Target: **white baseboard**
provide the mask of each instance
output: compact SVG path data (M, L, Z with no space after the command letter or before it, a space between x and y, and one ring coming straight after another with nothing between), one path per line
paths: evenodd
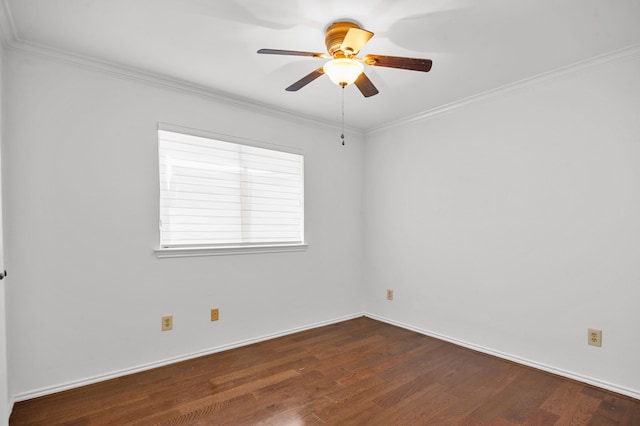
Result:
M577 381L591 385L640 400L640 391L627 388L568 371L543 364L516 356L484 347L424 329L373 314L365 313L367 317L425 335L476 351L524 365L540 370Z
M59 385L43 388L15 395L11 398L9 412L12 411L14 403L39 397L112 379L188 360L268 340L288 335L307 330L337 323L367 315L363 312L358 313L297 327L283 331L269 334L224 345L218 346L201 351L162 360L126 369L116 371L79 380L67 382Z
M67 390L164 366L171 364L236 348L311 329L333 324L363 316L425 335L476 351L514 362L584 383L588 384L640 400L640 391L627 388L564 370L474 344L407 324L376 315L364 312L345 316L302 326L286 330L211 348L201 351L129 368L49 387L14 395L9 402L9 413L11 413L14 403Z

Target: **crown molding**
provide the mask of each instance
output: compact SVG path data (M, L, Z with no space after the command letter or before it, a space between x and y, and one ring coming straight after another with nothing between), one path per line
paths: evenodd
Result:
M434 108L415 114L372 128L365 132L365 136L380 132L411 123L432 118L444 113L506 93L541 83L549 80L558 78L608 63L622 61L635 58L640 56L640 42L627 47L603 54L543 73L483 92Z
M197 96L217 102L227 104L247 110L279 118L298 121L303 123L318 125L340 131L341 127L340 123L315 117L272 105L241 97L183 80L137 68L102 60L87 55L83 55L20 39L17 34L7 5L5 0L1 0L0 7L0 35L4 48L27 54L44 57L56 61L71 64L125 79L175 92ZM344 129L350 133L363 136L365 132L361 129L348 126Z
M167 90L198 96L218 102L225 103L247 110L273 116L321 126L336 130L341 129L341 124L335 121L327 120L224 92L212 88L141 69L127 66L38 44L20 39L16 30L7 0L0 0L0 41L5 49L10 49L80 66ZM429 119L450 111L506 93L607 63L624 60L640 56L640 42L627 47L590 58L547 72L479 93L468 97L368 129L357 128L349 126L345 128L349 133L366 136L418 121Z

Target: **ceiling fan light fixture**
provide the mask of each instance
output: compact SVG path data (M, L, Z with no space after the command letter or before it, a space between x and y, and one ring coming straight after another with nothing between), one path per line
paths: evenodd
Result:
M364 70L363 64L353 59L341 58L334 59L326 63L323 67L324 73L328 75L331 81L340 86L344 87L355 82L358 77Z

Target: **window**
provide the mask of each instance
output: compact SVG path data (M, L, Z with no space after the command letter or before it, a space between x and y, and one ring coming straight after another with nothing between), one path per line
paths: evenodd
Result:
M304 162L301 154L266 148L170 131L158 130L160 183L160 252L164 249L235 248L304 245Z

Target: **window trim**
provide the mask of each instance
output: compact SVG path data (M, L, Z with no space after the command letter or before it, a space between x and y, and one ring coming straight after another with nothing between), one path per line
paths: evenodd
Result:
M154 250L156 257L161 258L191 257L225 255L249 254L266 253L291 252L307 251L308 244L303 243L301 244L263 245L239 246L200 247L186 247L158 248Z
M160 245L160 232L157 233L157 245L154 251L157 258L193 257L204 256L227 255L307 251L308 246L306 239L306 219L303 223L303 241L292 243L257 243L202 246L198 246L164 247ZM224 134L181 126L162 122L158 122L157 130L162 130L238 144L296 154L304 157L304 151L300 149ZM158 164L161 157L156 135L156 147L158 151ZM158 212L157 222L159 223L160 208L158 204ZM158 193L158 203L161 201ZM306 209L304 215L306 218Z

